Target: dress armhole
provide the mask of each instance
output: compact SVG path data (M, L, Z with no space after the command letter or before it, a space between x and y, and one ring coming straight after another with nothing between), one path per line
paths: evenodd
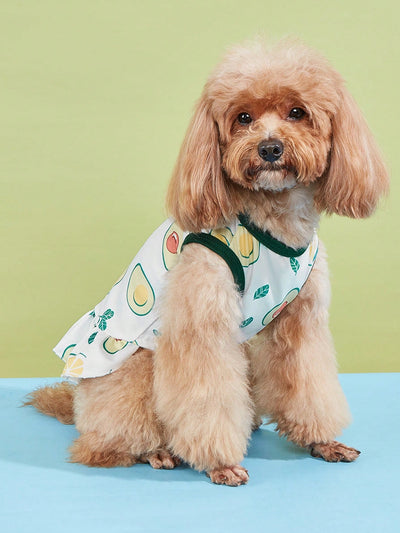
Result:
M191 233L186 236L182 245L182 250L185 245L192 243L201 244L217 254L226 262L232 273L235 282L238 287L238 290L242 293L245 287L245 280L244 271L239 259L233 251L225 244L222 241L210 234L204 233Z

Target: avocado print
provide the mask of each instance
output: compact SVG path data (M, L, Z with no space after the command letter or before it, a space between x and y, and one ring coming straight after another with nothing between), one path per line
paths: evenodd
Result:
M170 270L177 262L182 245L183 241L183 232L175 222L169 228L166 233L163 240L162 252L164 265L166 270Z
M146 315L150 312L154 305L155 297L153 289L142 268L141 264L139 262L134 268L131 274L127 290L127 302L131 310L137 315L141 316Z
M299 288L294 288L288 293L281 303L277 305L268 312L264 317L261 323L265 326L270 323L273 319L277 317L286 306L295 299L299 292Z
M250 234L244 226L239 225L230 245L231 248L236 254L239 258L241 262L242 266L246 267L254 263L258 260L260 251L260 244L258 240Z
M233 236L233 234L229 227L222 227L211 231L211 235L215 237L221 241L225 244L229 246L232 240Z
M117 285L117 284L121 282L124 277L126 273L126 269L119 277L116 282L115 282L113 286Z
M121 339L117 339L113 337L109 337L103 342L103 347L107 353L112 354L114 354L126 347L128 343L129 342Z
M318 242L316 242L316 238L314 237L309 247L309 261L308 266L312 266L314 263L316 259L316 257L318 253Z

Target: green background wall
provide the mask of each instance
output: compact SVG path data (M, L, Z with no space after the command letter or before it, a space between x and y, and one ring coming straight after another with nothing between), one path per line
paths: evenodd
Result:
M399 371L397 336L399 325L399 285L396 280L399 263L399 174L400 156L398 136L399 39L398 22L400 14L399 2L359 0L314 1L236 0L169 1L39 0L29 2L1 0L0 9L1 165L1 352L0 376L58 376L63 366L51 350L69 326L103 297L150 232L164 219L164 199L167 183L195 101L208 74L228 45L260 33L276 38L285 35L296 35L325 54L346 78L382 148L392 173L392 194L375 217L367 221L352 221L333 217L322 221L320 234L326 242L330 256L333 291L331 320L341 372Z

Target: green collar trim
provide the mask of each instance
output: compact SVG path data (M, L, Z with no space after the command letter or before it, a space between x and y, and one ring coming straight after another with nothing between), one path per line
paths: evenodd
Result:
M239 222L248 230L250 234L254 236L258 241L269 249L278 254L285 257L298 257L302 255L307 249L309 245L303 248L296 249L288 246L276 239L267 231L263 231L250 222L248 215L242 214L242 213L238 215Z

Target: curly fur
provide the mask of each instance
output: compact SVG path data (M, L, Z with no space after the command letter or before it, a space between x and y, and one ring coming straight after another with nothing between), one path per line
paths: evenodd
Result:
M338 380L334 350L328 326L328 311L330 294L326 254L322 247L310 277L297 298L275 320L245 346L237 342L240 318L239 299L230 271L220 257L198 244L185 247L179 262L169 274L162 305L163 333L155 353L140 349L118 371L104 377L82 380L73 393L63 385L35 392L29 403L67 423L71 421L72 403L74 420L81 435L71 448L71 460L99 466L129 465L144 460L156 467L172 468L180 458L199 470L205 470L214 482L235 485L247 483L248 472L240 466L252 430L261 416L268 416L282 435L329 461L353 461L359 452L333 440L350 421L349 410ZM285 40L269 50L259 41L232 49L208 79L184 140L166 197L168 210L184 230L193 231L229 224L238 213L246 211L253 222L290 247L306 246L323 211L356 218L369 217L388 188L387 173L371 133L339 74L319 55L303 45ZM284 149L278 161L265 161L258 153L259 143L278 138ZM238 114L246 112L252 119L247 125L238 121ZM304 117L292 118L292 108L302 108Z

